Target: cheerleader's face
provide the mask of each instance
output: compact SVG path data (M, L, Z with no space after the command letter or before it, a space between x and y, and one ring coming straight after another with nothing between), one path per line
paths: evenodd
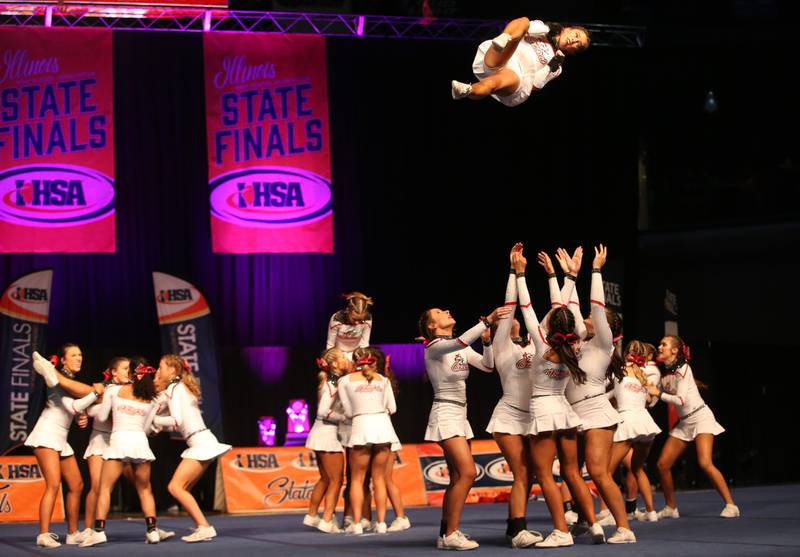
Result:
M574 55L588 48L589 42L587 35L583 30L571 27L564 27L559 36L559 49L566 54Z
M672 339L665 336L661 341L658 347L658 355L657 360L668 365L674 363L677 358L678 350L676 346L673 346Z
M438 308L429 309L429 325L434 331L437 329L446 329L451 328L457 323L448 310L442 310Z
M62 363L67 370L73 373L78 373L81 369L83 357L80 348L76 347L71 347L67 349L65 356L61 360Z
M124 360L118 364L116 368L112 370L112 378L115 383L127 383L130 379L130 360Z
M177 371L166 363L164 359L161 359L154 380L154 384L158 392L164 390L171 380L177 375Z

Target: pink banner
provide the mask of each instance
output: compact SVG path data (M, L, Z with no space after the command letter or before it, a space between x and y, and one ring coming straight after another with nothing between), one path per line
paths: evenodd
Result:
M61 252L74 253L115 252L112 31L104 29L63 29L20 27L0 27L0 252Z
M328 121L325 38L320 36L219 33L204 33L205 82L212 244L213 251L223 253L268 253L333 252L332 199Z

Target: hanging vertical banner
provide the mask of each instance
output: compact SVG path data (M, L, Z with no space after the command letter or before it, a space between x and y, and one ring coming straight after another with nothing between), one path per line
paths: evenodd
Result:
M195 286L174 276L154 271L153 276L158 317L161 330L162 350L166 353L176 354L186 360L191 370L200 382L202 393L201 408L206 425L210 429L219 437L222 433L222 417L219 393L219 374L209 306L204 297Z
M1 27L0 32L0 252L55 252L78 253L115 251L113 104L112 31L105 29L64 29L21 27Z
M224 33L204 32L205 83L212 247L217 253L268 253L333 252L332 205L325 38L321 36Z
M49 317L49 306L51 294L52 270L44 270L25 275L12 282L5 290L0 298L0 454L12 446L24 442L38 417L43 395L40 378L32 369L32 351L45 352L45 335Z

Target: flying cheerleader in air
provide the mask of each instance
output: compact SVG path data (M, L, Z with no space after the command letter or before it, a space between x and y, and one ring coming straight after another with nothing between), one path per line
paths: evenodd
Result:
M503 33L493 39L481 42L473 62L473 71L479 81L473 84L463 83L455 80L451 81L452 95L455 100L466 98L480 100L490 95L506 106L516 106L527 100L531 93L544 87L548 82L561 74L565 56L577 54L587 49L591 43L589 33L585 28L577 26L563 26L557 23L545 23L539 20L530 21L526 16L508 22Z

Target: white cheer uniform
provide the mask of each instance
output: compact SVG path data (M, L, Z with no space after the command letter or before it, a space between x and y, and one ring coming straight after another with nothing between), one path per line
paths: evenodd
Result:
M517 277L519 302L523 317L535 348L535 353L530 371L531 391L529 405L531 420L528 433L535 436L545 432L567 430L580 427L581 419L573 410L564 395L565 389L570 376L569 368L563 363L557 364L548 360L544 356L549 349L541 326L533 309L525 277ZM550 277L551 305L559 304L560 293L556 299L557 285L554 277ZM574 280L567 280L574 288Z
M474 351L470 346L486 328L483 323L479 323L458 337L437 337L426 344L424 357L427 374L433 388L434 398L424 439L437 442L458 436L470 439L474 437L472 429L467 419L466 380L469 374L469 364L488 373L494 366L491 347L485 347L483 356Z
M658 387L660 386L661 376L660 369L654 361L651 360L646 362L644 367L642 369L647 379L648 384ZM647 407L652 408L658 403L659 399L653 396Z
M493 68L487 67L485 63L485 55L492 47L492 41L488 40L480 43L473 62L473 72L478 79L483 79L504 68L511 70L519 77L519 85L515 92L510 95L504 96L493 94L492 97L507 106L516 106L527 100L533 92L542 88L551 80L562 74L562 66L552 73L548 64L555 54L553 47L549 41L543 36L533 36L527 35L519 42L514 53L504 66Z
M334 348L338 348L343 351L348 359L352 359L352 354L358 347L368 347L372 328L372 320L370 319L360 323L354 324L350 324L344 323L341 319L345 318L342 311L334 314L330 320L326 345L326 349Z
M88 415L101 421L107 421L110 417L113 423L108 446L102 455L105 460L120 460L124 462L137 463L153 461L155 457L150 448L147 436L157 409L155 400L148 402L123 398L118 395L122 386L117 385L106 388L102 403L91 408L87 411Z
M359 372L342 377L338 382L338 394L344 410L344 414L352 419L352 429L349 441L349 447L399 443L389 415L394 414L397 410L391 382L381 375L376 375L369 383ZM355 376L360 379L354 380Z
M219 443L216 437L205 425L199 406L199 400L187 388L181 381L170 384L165 390L161 399L166 401L169 411L169 416L156 416L154 422L158 427L172 431L178 431L189 446L181 455L181 458L196 460L202 462L214 459L230 450L232 445Z
M102 457L105 451L109 446L112 427L112 421L110 417L105 420L100 420L98 417L93 419L92 431L86 449L82 458L87 459L91 456L98 456ZM117 385L115 382L104 385L108 388Z
M324 383L320 389L316 419L309 432L306 442L305 447L316 451L341 452L343 447L338 437L338 425L345 418L344 411L338 396L337 387L330 379Z
M35 425L24 444L31 447L46 447L59 452L62 458L74 455L74 451L67 441L68 434L74 415L82 412L94 403L97 397L94 392L80 399L76 400L68 395L59 385L47 389L47 402Z
M613 335L605 315L605 299L601 273L593 270L590 291L591 315L595 333L591 339L581 343L577 354L580 368L585 372L587 377L584 384L576 384L572 379L568 382L565 394L570 403L583 422L579 431L583 432L591 429L611 427L621 422L622 418L610 403L606 395L606 374L614 349Z
M691 367L688 363L685 363L672 373L666 374L661 377L661 386L662 392L660 397L662 401L672 404L676 407L680 420L670 432L669 435L690 443L701 433L709 433L715 436L726 431L716 420L713 413L703 400L696 385Z
M617 410L622 416L624 421L618 425L613 438L614 442L628 441L635 443L643 443L652 441L661 430L654 421L647 409L647 390L636 377L625 375L620 382L615 377L614 381L613 395L617 403Z

